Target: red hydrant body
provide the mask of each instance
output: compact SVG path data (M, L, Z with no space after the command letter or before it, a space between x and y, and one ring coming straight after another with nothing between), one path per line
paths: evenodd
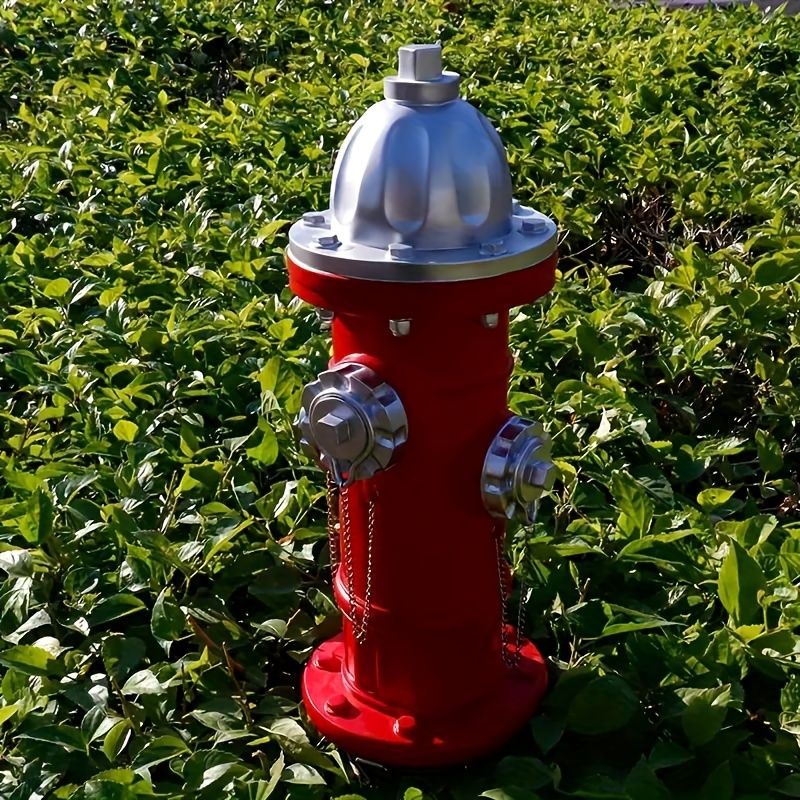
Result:
M555 228L545 217L510 205L504 217L520 226L489 242L467 239L462 248L418 248L412 204L431 201L413 190L417 160L402 156L380 191L410 172L410 187L399 186L400 202L369 187L369 171L378 169L374 153L352 154L345 144L334 176L333 212L308 215L293 228L287 260L293 292L332 315L333 356L329 370L305 390L300 426L305 446L338 484L338 523L332 541L335 597L343 613L343 634L319 646L305 669L302 691L308 714L321 733L354 754L384 763L412 766L458 763L494 750L531 716L546 687L546 673L539 651L504 623L503 605L509 582L502 547L506 519L530 506L553 479L543 432L513 416L506 406L511 363L508 347L508 309L539 299L553 286L555 271ZM424 61L438 46L402 48L399 89L391 87L403 126L417 125L403 115L440 113L448 103L468 104L454 100L451 73L426 78ZM370 214L392 218L391 201L406 206L389 222L401 234L368 261L362 251L379 249L374 224L358 227L358 208L348 221L342 191L356 191ZM342 173L355 156L363 160L358 185ZM411 75L407 64L408 93L403 85L403 50L418 58ZM427 165L428 190L435 197L435 167ZM432 129L449 137L443 120L436 119ZM443 240L441 220L429 235ZM407 134L414 148L420 138L412 128ZM482 219L473 214L469 224L478 229Z

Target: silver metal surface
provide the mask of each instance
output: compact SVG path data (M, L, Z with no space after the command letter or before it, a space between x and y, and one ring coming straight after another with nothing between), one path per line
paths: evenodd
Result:
M397 246L403 243L392 243L384 249L345 241L335 249L320 248L314 241L314 231L302 223L296 223L290 230L289 257L298 265L314 271L370 280L393 282L442 282L479 279L521 270L543 261L555 251L557 244L557 226L549 218L529 208L522 208L520 214L511 217L512 231L504 239L507 251L499 256L480 253L481 244L446 250L419 250L410 245L408 249ZM524 222L541 221L540 233L521 231ZM331 211L324 211L325 216L330 225Z
M341 148L333 171L330 210L309 213L289 230L289 256L296 264L311 270L362 279L399 282L437 282L485 278L527 268L549 257L556 249L557 229L552 220L513 201L511 180L504 148L495 128L477 109L458 97L458 75L441 71L441 46L437 45L409 45L400 49L399 75L386 78L386 99L369 108L352 128Z
M331 329L335 313L331 310L318 307L315 310L320 327L323 331Z
M499 323L499 313L491 313L482 315L481 320L484 327L491 329L497 328Z
M506 422L489 447L484 463L481 482L481 492L485 508L493 516L506 519L518 519L532 523L535 519L537 503L543 492L551 489L559 472L550 459L551 440L540 424L514 415Z
M436 44L417 44L401 47L398 54L399 58L398 75L384 78L384 96L388 99L401 102L417 104L437 104L449 102L457 98L460 80L459 74L442 71L441 44Z
M411 319L390 319L389 324L390 330L393 336L398 337L403 337L409 335L411 328Z
M402 403L394 390L380 379L374 371L360 364L344 363L321 373L316 380L306 386L302 396L302 406L297 423L301 438L300 444L306 454L331 473L337 485L346 486L357 480L368 478L389 466L396 452L405 443L407 436L407 419Z

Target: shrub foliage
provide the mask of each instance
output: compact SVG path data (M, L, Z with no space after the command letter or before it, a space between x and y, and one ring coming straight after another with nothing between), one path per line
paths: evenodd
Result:
M5 576L0 597L0 794L13 800L171 798L364 798L529 800L554 797L718 800L799 795L800 677L800 489L798 485L799 341L800 29L794 20L751 11L672 13L652 7L613 9L604 0L471 2L148 0L7 0L0 4L0 560ZM513 410L547 422L564 480L543 502L538 527L511 531L510 554L526 583L527 630L550 659L554 686L541 713L502 754L465 769L410 775L353 762L305 728L298 703L298 675L314 644L338 628L330 592L321 475L298 453L291 429L302 385L325 364L329 343L287 288L282 259L288 221L326 204L333 154L354 120L379 97L399 44L440 39L471 100L502 130L520 199L553 215L562 226L561 275L552 295L513 314ZM425 550L425 533L409 544Z

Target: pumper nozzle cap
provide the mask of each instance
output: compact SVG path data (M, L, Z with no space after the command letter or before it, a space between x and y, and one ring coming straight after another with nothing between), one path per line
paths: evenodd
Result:
M384 78L384 94L387 99L410 104L432 105L452 101L458 97L460 78L458 74L442 70L442 52L440 43L434 44L411 44L399 48L399 60L398 75Z

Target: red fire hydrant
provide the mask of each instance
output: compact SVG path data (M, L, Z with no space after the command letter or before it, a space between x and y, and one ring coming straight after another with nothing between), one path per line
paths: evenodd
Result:
M287 257L291 288L332 323L333 356L328 369L304 389L299 425L303 447L328 474L335 598L343 614L343 633L319 646L304 671L303 694L309 717L323 735L353 754L383 763L416 766L459 763L497 748L531 716L546 687L545 665L537 649L506 623L504 610L510 583L502 548L506 519L530 517L540 494L552 486L555 472L542 426L512 415L506 404L512 362L508 348L508 310L539 298L554 286L556 226L549 218L515 202L504 147L489 121L459 96L459 75L442 71L440 45L413 45L400 48L399 75L385 78L385 100L370 108L349 132L333 172L330 210L308 213L291 228Z

